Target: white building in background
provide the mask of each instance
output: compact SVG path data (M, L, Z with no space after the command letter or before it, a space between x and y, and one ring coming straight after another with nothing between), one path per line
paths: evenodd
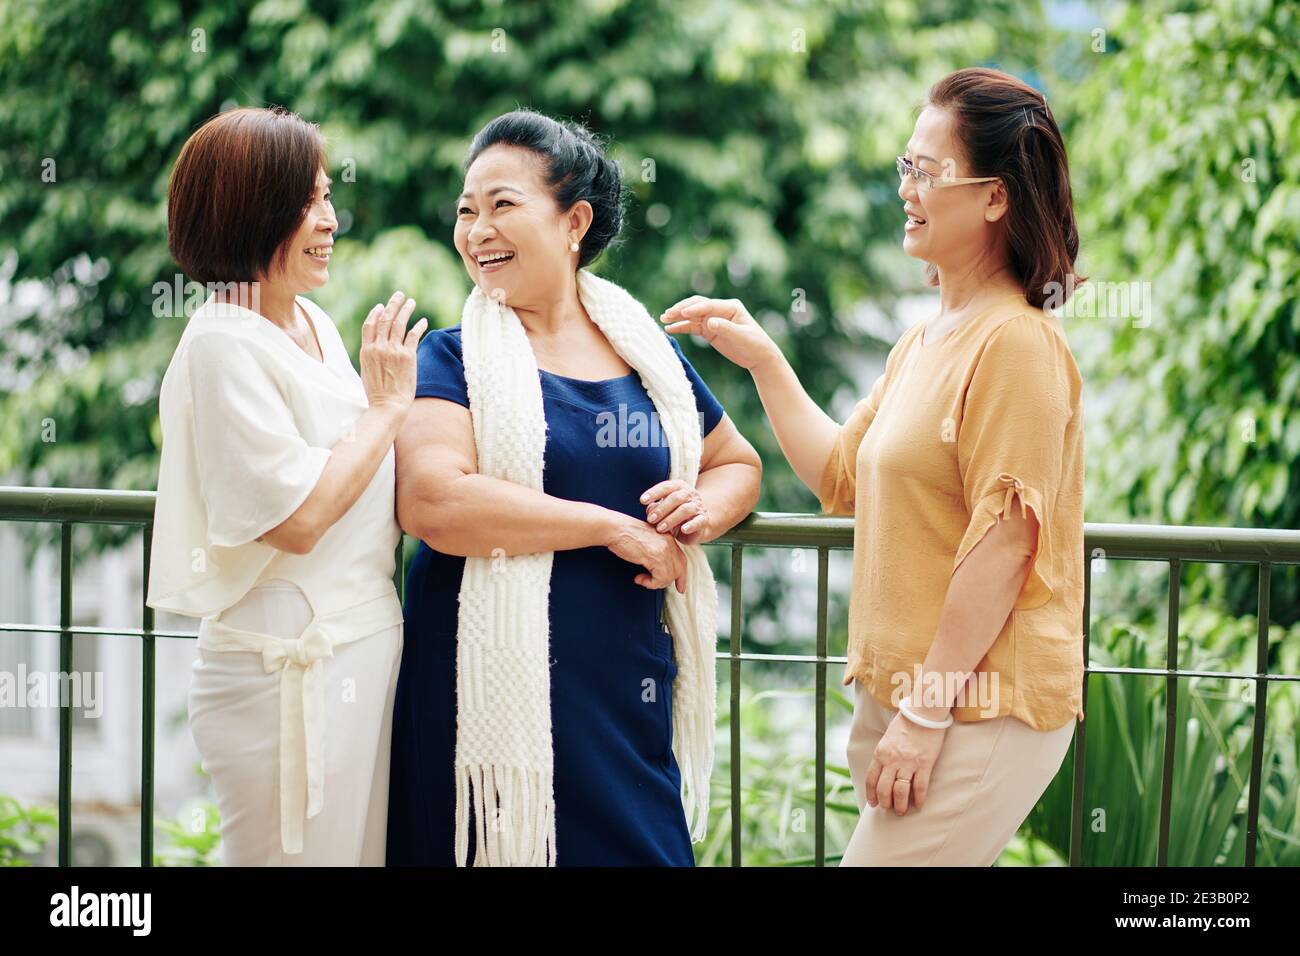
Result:
M139 864L142 767L142 641L136 636L76 635L72 669L82 675L83 706L73 707L72 764L72 852L74 865L130 866ZM156 852L168 842L156 828L158 821L178 816L209 796L208 780L198 772L199 757L189 733L186 706L191 664L198 654L193 639L156 638L154 811ZM57 698L29 706L27 697L0 708L0 795L14 797L26 807L35 804L58 808L59 711ZM83 559L73 551L73 625L122 629L142 627L142 543L138 533L126 546ZM0 624L58 625L60 608L60 561L57 547L31 550L18 523L0 522ZM7 675L21 693L40 681L55 688L60 665L58 633L0 631L0 679ZM196 620L158 613L155 630L194 632ZM34 864L57 864L56 832Z

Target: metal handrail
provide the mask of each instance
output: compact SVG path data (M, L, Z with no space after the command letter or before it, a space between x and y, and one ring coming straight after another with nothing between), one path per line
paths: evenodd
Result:
M1300 676L1267 673L1270 565L1300 563L1300 531L1207 527L1086 523L1082 625L1084 668L1082 703L1086 712L1089 674L1162 675L1167 683L1158 865L1167 865L1173 774L1178 677L1222 677L1256 681L1256 690L1244 864L1255 865L1268 683L1300 680ZM853 519L820 515L756 512L711 544L730 549L732 578L730 646L716 654L730 666L731 864L741 865L741 742L738 724L742 663L755 661L812 663L816 669L816 751L815 864L825 864L825 814L827 666L846 662L846 658L828 656L827 632L829 551L853 548ZM142 639L142 730L141 865L152 866L156 637L193 638L193 633L154 630L154 610L142 602L142 626L139 630L84 627L72 625L72 528L74 524L139 525L143 531L143 581L148 582L155 491L0 487L0 521L48 522L60 524L60 623L56 626L0 623L0 632L58 633L60 640L60 668L71 673L73 634L131 636ZM1245 563L1258 565L1258 623L1255 673L1191 671L1178 668L1178 625L1181 567L1184 562ZM1089 660L1092 559L1097 558L1169 562L1168 650L1164 669L1092 666ZM743 646L743 552L746 547L814 548L818 557L816 655L746 654ZM59 709L59 865L70 866L72 708L65 701ZM1081 865L1086 720L1076 723L1069 864ZM402 588L401 544L395 582Z

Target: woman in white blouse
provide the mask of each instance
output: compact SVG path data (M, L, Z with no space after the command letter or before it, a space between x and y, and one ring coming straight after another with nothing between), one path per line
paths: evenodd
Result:
M384 863L391 708L402 641L402 610L393 582L399 528L395 520L393 442L414 398L416 345L428 321L406 328L415 304L400 293L372 309L363 326L359 376L330 317L300 294L325 284L336 225L319 129L279 108L231 110L210 119L184 145L172 174L168 205L170 250L183 270L212 293L189 320L165 375L160 396L162 443L148 598L151 607L202 618L189 700L191 730L215 790L221 821L223 863L230 865L380 865Z

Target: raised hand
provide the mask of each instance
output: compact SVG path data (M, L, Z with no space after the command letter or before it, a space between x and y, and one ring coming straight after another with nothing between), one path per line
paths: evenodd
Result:
M679 301L663 313L660 318L669 333L688 333L705 338L713 348L736 365L750 370L780 354L775 343L750 315L742 302L736 299L718 300L696 295Z
M360 356L360 373L371 407L388 405L404 411L413 403L416 381L416 353L421 336L428 326L428 318L423 318L407 331L407 324L416 304L415 299L407 299L402 292L396 291L387 303L374 306L363 323Z

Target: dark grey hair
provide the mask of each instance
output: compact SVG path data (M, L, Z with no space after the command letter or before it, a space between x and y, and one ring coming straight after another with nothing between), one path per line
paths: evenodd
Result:
M589 202L593 211L592 222L581 242L578 266L584 267L597 259L606 248L616 243L623 225L626 191L619 165L605 154L604 148L593 133L580 123L556 120L532 109L521 109L495 117L474 136L464 167L466 171L483 151L494 145L510 145L530 150L542 159L546 173L545 179L560 210L567 211L580 199Z

